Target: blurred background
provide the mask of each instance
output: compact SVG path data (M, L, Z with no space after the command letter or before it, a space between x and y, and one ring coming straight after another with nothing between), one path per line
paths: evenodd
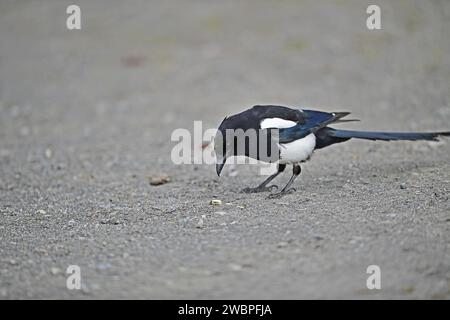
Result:
M330 148L315 155L299 182L299 195L265 203L260 195L241 196L239 189L260 182L253 168L241 167L218 181L212 166L175 166L170 160L170 135L175 128L192 129L194 120L203 120L204 129L216 127L224 117L256 104L277 104L331 111L349 111L363 122L346 124L347 128L381 130L450 130L450 1L418 1L410 0L236 1L15 1L1 0L0 11L0 298L290 298L401 297L448 298L450 293L449 238L449 143L369 143L357 141ZM382 264L384 291L370 292L364 287L368 264ZM70 263L80 265L84 278L81 292L65 289L65 270ZM81 7L81 30L66 29L66 7L72 3ZM382 30L367 30L367 6L374 3L380 6ZM171 182L157 187L149 185L148 178L157 175L169 175ZM223 207L213 209L208 202L214 198L223 199Z

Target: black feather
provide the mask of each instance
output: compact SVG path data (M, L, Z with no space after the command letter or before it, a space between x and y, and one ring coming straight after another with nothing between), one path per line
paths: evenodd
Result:
M328 134L332 137L344 139L353 138L373 140L378 140L391 141L402 140L415 141L419 140L438 141L438 136L450 136L450 132L383 132L363 131L341 130L330 128L328 128Z

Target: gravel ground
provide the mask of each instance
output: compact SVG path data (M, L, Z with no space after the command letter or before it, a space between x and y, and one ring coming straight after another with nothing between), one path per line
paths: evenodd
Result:
M255 166L227 167L219 180L212 165L174 165L170 159L172 131L177 128L193 129L193 120L202 120L204 128L215 128L225 116L257 104L279 104L335 111L350 111L362 122L345 124L340 127L379 130L450 130L450 1L376 1L382 9L382 30L369 31L365 24L368 1L76 1L82 9L82 30L66 30L66 7L74 1L2 1L0 10L0 299L188 298L209 298L294 299L299 298L426 299L450 299L450 142L379 142L351 141L316 152L296 183L297 192L278 200L266 200L267 194L242 194L238 191L263 180ZM66 289L66 267L77 264L81 268L82 290ZM381 268L381 290L366 289L366 268L373 263ZM149 176L167 174L171 181L158 187L150 185ZM222 199L222 206L210 206L210 199ZM276 180L281 185L287 181L289 173Z

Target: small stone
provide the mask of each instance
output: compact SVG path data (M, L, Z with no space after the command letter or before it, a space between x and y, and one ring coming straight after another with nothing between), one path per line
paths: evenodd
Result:
M99 270L104 271L102 270L107 270L112 268L112 265L110 263L106 262L100 262L96 264L96 269Z
M288 244L289 243L282 241L284 242L279 242L277 245L278 248L282 248L287 246Z
M217 206L222 204L222 201L217 199L214 199L210 201L211 206L212 205L216 205Z
M197 224L196 223L196 228L199 228L200 229L204 227L204 222L203 218L200 218Z
M241 205L238 205L237 208L241 209L245 209L245 206Z
M35 213L42 214L46 214L46 211L42 209L39 210Z
M403 184L400 184L400 189L406 189L407 187L405 183L401 183Z
M234 271L241 271L243 268L243 266L238 264L231 263L230 265L229 263L229 268Z
M45 156L48 160L49 159L52 157L52 153L53 154L51 149L47 148L45 151Z
M403 292L406 294L411 294L413 293L415 289L414 286L410 286L403 288Z
M160 175L152 176L148 179L150 179L150 184L154 186L161 185L167 183L171 181L169 176L164 174Z
M47 256L48 255L48 251L46 249L42 248L35 248L35 250L34 251L39 254Z
M52 275L57 275L61 273L61 269L54 267L52 267L51 270L50 269Z
M17 261L14 259L10 259L9 262L11 265L17 265Z

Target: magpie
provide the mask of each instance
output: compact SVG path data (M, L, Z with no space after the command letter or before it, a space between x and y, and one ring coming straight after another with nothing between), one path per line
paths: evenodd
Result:
M285 170L287 164L293 164L292 176L284 188L280 192L270 194L269 198L278 198L296 190L290 187L301 172L300 164L310 159L314 151L338 143L345 142L352 138L358 139L392 141L407 140L412 141L421 140L438 141L438 136L450 136L450 131L444 132L382 132L343 130L332 128L329 124L353 121L360 121L355 119L342 119L351 113L347 112L325 112L313 110L297 109L275 105L257 105L240 113L224 118L217 131L214 141L214 149L216 156L216 172L219 177L227 159L233 156L244 156L265 162L277 163L277 171L256 187L241 190L246 193L254 193L279 189L276 185L268 185L272 180ZM246 133L250 131L256 132L256 140L251 141L251 135L245 134L242 148L238 148L237 135L228 135L240 131ZM263 148L267 154L260 153Z

